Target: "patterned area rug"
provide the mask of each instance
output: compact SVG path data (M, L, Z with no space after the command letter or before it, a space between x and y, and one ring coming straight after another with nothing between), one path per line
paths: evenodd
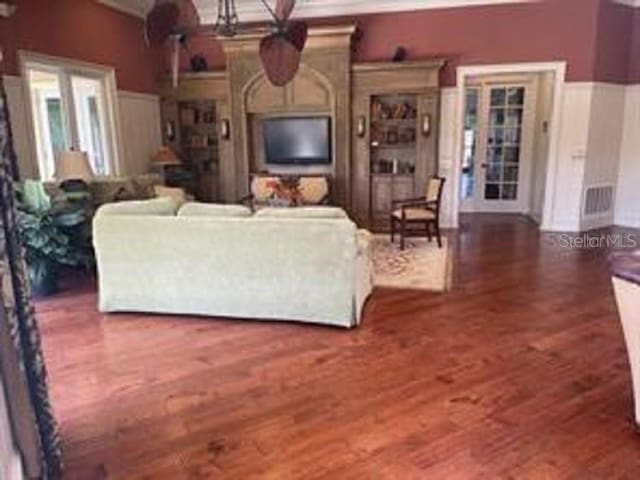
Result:
M372 241L372 249L374 268L374 282L375 286L436 291L443 292L449 290L451 286L452 268L452 259L447 239L443 237L443 248L438 248L435 238L431 243L427 239L417 238L411 238L406 240L405 250L400 250L398 238L395 244L391 244L390 237L387 233L386 235L374 235Z

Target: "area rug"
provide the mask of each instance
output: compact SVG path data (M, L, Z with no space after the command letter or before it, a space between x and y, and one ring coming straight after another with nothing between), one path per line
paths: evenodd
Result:
M405 250L400 250L398 239L392 245L389 234L385 235L374 235L372 239L372 254L374 266L374 285L382 287L387 287L424 290L442 292L450 290L453 264L449 245L446 238L442 239L444 247L438 248L435 238L431 243L425 238L412 238L406 239Z

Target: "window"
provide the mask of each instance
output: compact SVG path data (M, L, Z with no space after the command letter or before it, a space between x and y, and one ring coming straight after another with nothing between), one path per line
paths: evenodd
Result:
M112 71L43 58L32 58L30 54L24 61L25 76L28 85L31 107L33 131L41 180L49 180L55 177L57 158L62 151L74 148L87 153L95 175L107 175L115 173L117 150L112 119L114 111L112 89Z

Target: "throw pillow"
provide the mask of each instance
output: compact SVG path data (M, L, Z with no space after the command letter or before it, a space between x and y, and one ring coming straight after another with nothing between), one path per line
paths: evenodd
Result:
M176 204L178 208L187 202L186 192L181 188L175 188L156 185L154 186L154 190L156 197L160 198L165 197L171 198Z

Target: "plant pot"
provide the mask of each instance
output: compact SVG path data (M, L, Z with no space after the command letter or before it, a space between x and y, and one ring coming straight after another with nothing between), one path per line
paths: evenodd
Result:
M59 274L57 266L49 262L44 261L28 267L29 277L33 296L38 297L44 297L52 295L58 292L59 289L58 284Z

